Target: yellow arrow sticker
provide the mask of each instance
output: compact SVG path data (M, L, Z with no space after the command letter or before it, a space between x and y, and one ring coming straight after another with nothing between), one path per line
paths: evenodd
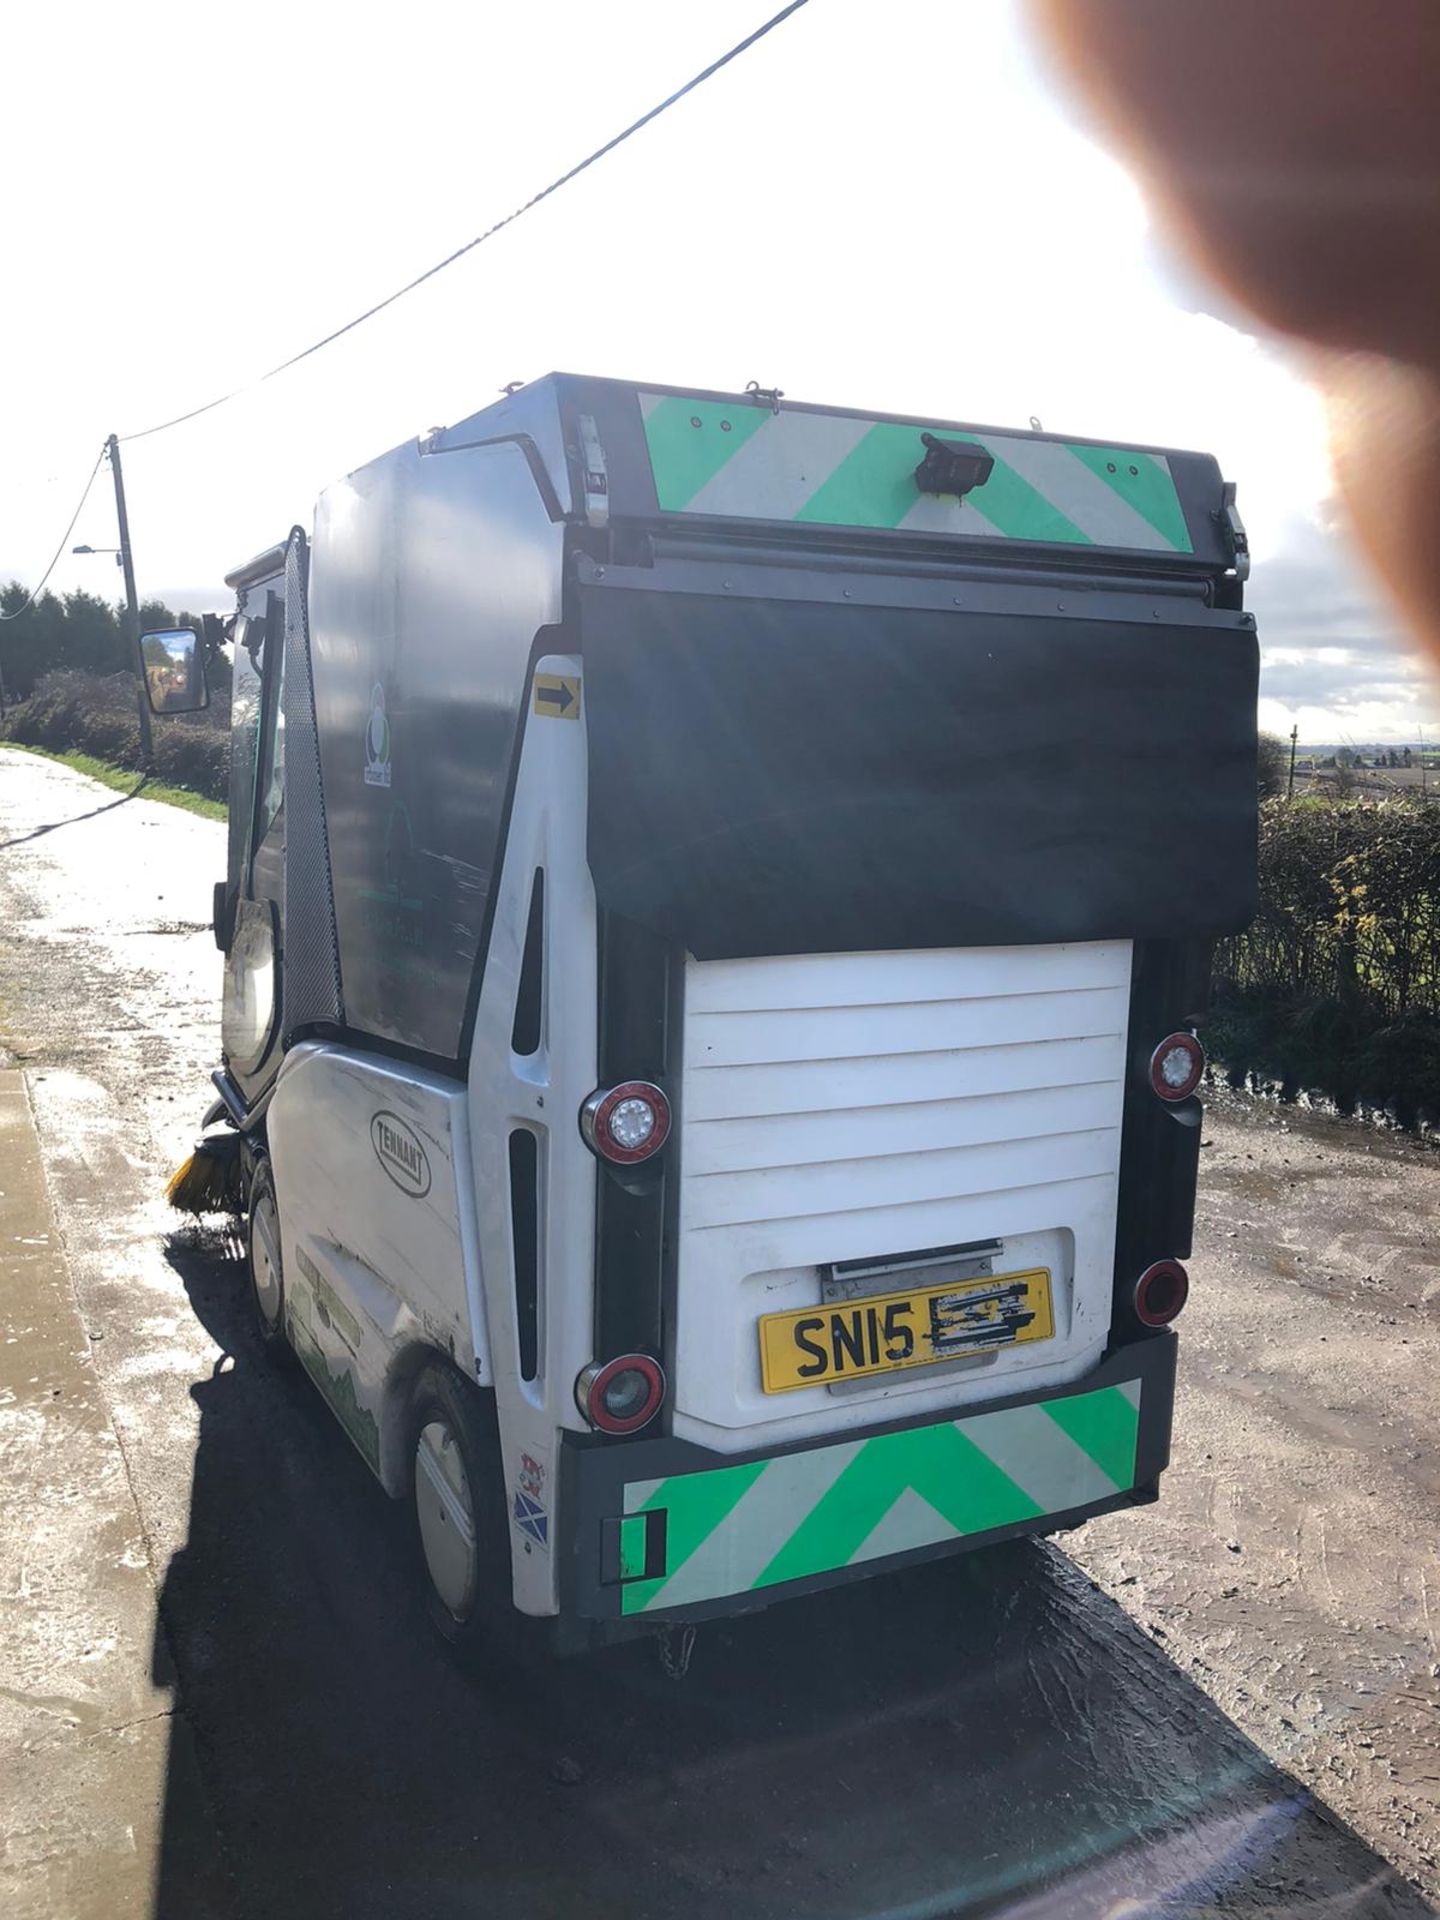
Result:
M537 716L570 719L578 719L581 705L581 679L576 677L549 675L536 675L534 683L533 710Z

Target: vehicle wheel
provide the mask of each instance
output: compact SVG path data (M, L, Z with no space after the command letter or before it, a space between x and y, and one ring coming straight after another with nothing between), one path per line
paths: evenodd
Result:
M245 1236L246 1261L255 1328L263 1346L274 1352L284 1347L284 1288L279 1214L268 1158L259 1159L250 1183Z
M442 1638L462 1657L514 1650L529 1624L513 1608L509 1532L499 1445L491 1410L469 1383L447 1368L432 1365L421 1374L411 1402L411 1506L428 1614Z

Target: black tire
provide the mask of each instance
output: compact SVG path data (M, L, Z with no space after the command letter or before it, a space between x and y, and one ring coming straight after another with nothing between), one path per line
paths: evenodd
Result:
M257 1161L249 1186L245 1225L245 1260L253 1323L258 1340L266 1351L277 1356L286 1350L283 1265L280 1240L278 1205L268 1158L262 1157Z
M523 1652L536 1641L539 1624L517 1613L513 1605L510 1530L498 1434L491 1402L453 1369L438 1363L424 1368L412 1393L408 1451L409 1503L414 1549L429 1618L442 1639L465 1664L485 1664Z

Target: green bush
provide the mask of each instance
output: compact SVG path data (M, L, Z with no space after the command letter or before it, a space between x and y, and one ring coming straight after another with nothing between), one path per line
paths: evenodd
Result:
M142 764L135 678L130 674L97 675L73 670L48 673L37 682L30 697L11 711L0 730L3 737L54 751L79 750L121 767L139 770ZM222 802L227 797L229 752L228 708L223 702L200 714L152 719L156 773L168 781Z
M1385 800L1269 800L1262 804L1259 842L1260 906L1251 929L1217 951L1215 1007L1208 1031L1212 1050L1237 1072L1256 1072L1291 1091L1304 1087L1329 1093L1347 1111L1359 1101L1393 1107L1405 1123L1440 1108L1440 802L1409 796Z

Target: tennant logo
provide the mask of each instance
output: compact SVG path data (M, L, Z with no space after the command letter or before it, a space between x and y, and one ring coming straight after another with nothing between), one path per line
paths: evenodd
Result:
M393 1113L382 1111L373 1116L370 1128L373 1149L382 1167L395 1184L412 1197L423 1197L431 1187L431 1171L425 1151L411 1128Z

